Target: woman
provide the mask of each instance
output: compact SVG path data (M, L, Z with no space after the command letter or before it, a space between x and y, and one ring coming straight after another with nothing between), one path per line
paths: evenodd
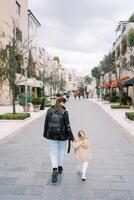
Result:
M49 148L50 152L50 157L53 170L52 177L52 182L55 183L57 182L57 178L58 174L61 174L63 170L63 164L64 156L66 149L67 140L69 140L74 141L74 137L72 132L71 130L68 113L63 105L60 104L63 102L63 97L60 97L56 99L56 104L50 108L47 112L45 121L44 130L44 137L48 139Z

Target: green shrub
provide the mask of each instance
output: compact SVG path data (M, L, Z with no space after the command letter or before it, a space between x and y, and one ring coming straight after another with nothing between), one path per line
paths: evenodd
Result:
M32 104L35 105L41 105L42 99L37 97L32 97Z
M25 106L26 98L25 94L23 93L22 92L19 96L19 101L18 99L19 105L24 106ZM31 103L32 100L30 96L28 94L27 99L27 103Z
M0 115L0 119L5 120L23 120L29 117L30 117L30 113L15 113L17 114L9 113L5 113L7 114L2 114Z
M110 102L113 103L118 101L119 99L119 97L115 95L114 97L114 95L110 97Z
M45 104L45 107L51 107L53 105L51 104Z
M119 105L111 105L111 108L114 109L130 109L130 106L126 105L121 105L117 104Z
M134 121L134 112L126 112L125 114L127 118L133 121Z
M51 102L50 98L46 97L45 98L45 103L51 103Z
M107 96L106 99L106 101L110 101L111 97L109 96Z
M51 107L52 105L52 104L49 98L46 97L45 100L45 107Z
M109 99L110 95L108 94L103 94L103 99L107 101L109 101Z
M130 96L129 97L127 93L123 93L122 97L121 98L121 102L123 105L127 105L128 103L131 104L132 102L132 100Z
M115 91L113 91L110 95L109 97L109 101L112 103L114 103L118 101L119 99L119 97L117 96Z

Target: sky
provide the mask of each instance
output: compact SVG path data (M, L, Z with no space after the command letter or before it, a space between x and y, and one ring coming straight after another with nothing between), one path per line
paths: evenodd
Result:
M77 74L81 75L85 75L90 73L91 69L99 64L100 60L112 49L112 45L116 38L115 30L117 25L120 20L128 20L128 19L134 11L134 4L133 0L68 0L29 0L29 7L41 24L41 27L39 31L39 44L46 49L50 56L59 56L61 64L65 67L70 68L74 68Z

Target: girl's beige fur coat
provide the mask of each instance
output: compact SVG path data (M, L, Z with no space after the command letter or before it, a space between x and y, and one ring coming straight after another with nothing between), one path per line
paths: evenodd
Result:
M80 161L86 161L91 159L90 145L89 144L88 139L83 140L85 141L77 140L73 142L72 143L73 148L74 146L74 150L76 157L76 159Z

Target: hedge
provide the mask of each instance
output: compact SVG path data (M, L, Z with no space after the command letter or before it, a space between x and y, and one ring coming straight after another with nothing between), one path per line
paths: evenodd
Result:
M29 117L30 117L30 113L17 113L15 114L11 113L7 113L5 114L1 114L0 117L1 120L23 120Z
M114 109L130 109L130 106L126 105L111 105L111 108Z
M45 107L51 107L53 105L51 104L45 104Z
M134 112L126 112L125 114L127 118L131 120L132 121L134 121Z

